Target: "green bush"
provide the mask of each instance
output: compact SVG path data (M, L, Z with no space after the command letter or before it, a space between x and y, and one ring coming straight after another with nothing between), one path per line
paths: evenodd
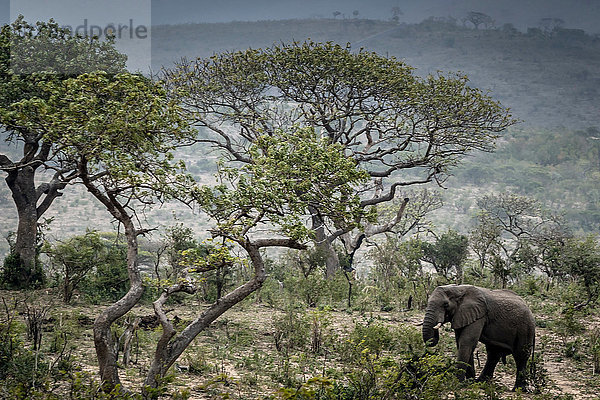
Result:
M527 376L527 380L533 387L534 393L539 394L547 390L550 382L548 372L544 364L544 355L546 348L546 341L542 340L537 351L535 349L532 356L528 361L528 365L526 369Z
M0 275L0 282L3 287L9 289L33 289L43 287L46 281L41 262L36 258L35 265L31 266L24 265L18 253L14 252L10 252L4 260L1 274Z
M276 349L287 356L291 350L302 350L307 346L309 335L309 326L303 315L293 308L289 307L285 314L281 316L274 317L273 322L275 330L273 334Z
M105 259L97 266L95 270L88 274L86 279L81 283L81 291L87 300L96 304L105 301L116 301L122 297L129 289L129 281L127 269L126 252L126 248L121 245L110 245Z
M318 250L311 249L307 251L288 252L277 261L267 260L266 267L269 278L257 296L260 300L274 307L283 308L288 304L292 304L302 307L318 308L323 307L346 307L348 302L349 288L348 278L344 274L342 270L338 271L331 279L325 279L325 271L324 258ZM351 278L352 284L351 304L355 304L360 295L361 281Z
M454 393L454 398L466 398L457 396L459 385L452 366L454 361L442 356L430 354L416 355L404 358L398 361L389 357L376 358L367 351L363 351L360 357L346 373L344 377L315 377L310 379L305 383L296 387L285 387L278 390L272 399L301 400L331 400L336 399L351 400L388 399L437 399L447 397L450 393Z
M133 393L122 390L121 386L117 385L114 389L109 392L102 391L101 384L93 378L91 374L86 372L79 372L74 374L70 384L70 399L75 400L142 400L142 395Z
M376 324L367 324L363 325L359 323L355 327L351 333L342 354L344 354L350 359L359 359L362 353L366 351L373 355L379 357L384 350L391 350L394 345L394 334L390 329L382 325Z

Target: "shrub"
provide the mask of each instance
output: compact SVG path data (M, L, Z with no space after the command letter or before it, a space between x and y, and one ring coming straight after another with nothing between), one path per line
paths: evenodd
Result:
M116 301L122 297L127 291L129 287L129 282L126 264L126 249L124 246L111 244L107 249L106 257L101 263L97 265L96 269L90 273L81 285L81 291L89 301L96 304L103 301Z
M343 353L344 354L351 359L359 359L361 354L366 351L377 357L385 350L391 350L394 343L394 335L390 329L382 325L376 324L368 324L362 325L360 323L356 325L347 342L348 346Z
M315 377L310 379L304 384L292 388L288 387L279 389L271 398L280 399L321 399L325 400L342 399L346 400L379 399L438 399L456 391L459 386L452 367L453 361L442 356L430 354L416 355L410 356L397 361L388 357L375 358L369 351L363 351L360 357L346 373L344 377L331 378L327 377ZM454 398L463 398L455 395Z
M14 316L8 315L5 321L0 323L0 398L13 399L27 399L32 397L36 390L40 388L44 389L47 382L47 376L48 366L43 357L34 353L25 347L18 328L17 323L13 321Z
M275 329L273 334L276 350L288 356L291 349L300 350L304 349L308 341L309 333L309 327L306 321L300 313L291 307L289 307L285 314L274 318L273 322Z
M538 350L533 352L532 356L528 361L528 367L526 368L527 376L527 380L533 387L534 393L538 394L547 389L549 385L550 381L547 369L545 368L544 361L544 355L546 348L546 337L543 337Z
M8 289L33 289L43 287L46 281L41 262L36 258L35 266L27 266L23 264L18 253L14 252L10 252L4 260L1 274L0 275L0 282L2 286Z
M65 241L57 244L46 243L44 246L44 251L50 259L51 265L55 268L61 282L63 297L63 301L68 304L71 300L74 293L90 272L99 265L105 264L111 257L110 248L111 246L104 241L96 231L87 231L84 235L80 235L72 237Z

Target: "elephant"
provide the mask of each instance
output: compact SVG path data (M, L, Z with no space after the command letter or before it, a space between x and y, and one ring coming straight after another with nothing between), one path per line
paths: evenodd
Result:
M505 363L505 356L513 354L517 369L516 380L513 391L519 388L526 390L525 370L528 358L532 354L535 343L535 321L531 310L519 296L510 290L492 290L469 285L447 285L437 287L429 298L422 326L423 341L432 347L438 343L440 326L449 321L455 334L458 351L457 359L460 379L475 377L473 353L478 342L482 342L486 346L487 361L477 381L491 380L497 363L502 358Z

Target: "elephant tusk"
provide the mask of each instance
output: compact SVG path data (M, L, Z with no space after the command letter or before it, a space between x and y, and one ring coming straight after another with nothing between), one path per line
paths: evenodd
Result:
M419 323L414 324L414 326L422 326L423 324L423 322L419 322Z
M439 328L444 324L440 322L441 323L439 323L435 326L432 328L435 330L439 330Z

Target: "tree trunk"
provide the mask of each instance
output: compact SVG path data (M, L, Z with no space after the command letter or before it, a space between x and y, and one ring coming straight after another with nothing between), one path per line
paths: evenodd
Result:
M73 293L74 284L72 282L70 278L69 272L67 267L65 274L63 286L63 300L65 304L69 304L71 300Z
M18 223L16 240L13 251L19 255L21 262L23 276L19 278L19 288L25 288L31 284L32 273L37 270L38 221L56 198L63 194L59 191L65 188L66 183L60 181L57 173L49 183L43 183L36 187L35 178L36 170L46 158L49 147L45 145L35 159L30 155L36 152L26 145L25 150L26 156L20 161L28 164L23 167L17 163L13 163L5 156L0 154L0 164L8 174L5 179L10 190L18 213Z
M258 246L248 243L244 247L248 253L254 269L254 275L251 280L219 299L214 303L199 316L178 335L162 310L162 306L168 297L169 293L165 293L154 303L154 308L163 328L163 333L157 344L154 358L147 375L144 385L143 392L144 398L156 398L156 392L147 389L157 389L160 380L197 335L205 329L222 314L260 288L266 279L266 275L263 260Z
M17 209L18 219L17 235L14 250L20 256L24 274L22 287L27 287L30 277L29 272L35 270L37 238L37 227L38 215L36 205L37 201L37 197L35 185L35 169L31 166L11 171L6 178L6 181L10 190Z
M348 292L347 305L350 310L351 307L352 287L353 285L351 279L346 271L343 271L348 283Z
M335 274L340 270L340 263L339 258L331 242L326 239L324 242L317 243L317 247L322 251L325 256L326 274L326 279L330 280L334 278Z
M459 284L463 284L464 277L464 273L462 264L458 264L460 265L456 265L456 283Z
M216 298L219 299L222 297L223 290L225 283L225 276L227 272L225 271L225 267L221 268L217 268L216 273L216 289L217 293L216 294Z
M333 241L339 236L344 244L346 252L345 256L349 257L345 266L351 268L353 263L354 255L366 238L382 233L391 231L401 220L404 214L407 205L410 199L405 196L394 217L386 223L375 225L367 223L363 232L354 237L350 235L351 230L344 232L344 230L328 235L325 230L325 225L322 219L318 214L317 210L309 207L312 217L312 228L315 233L315 240L317 249L324 255L326 267L326 278L331 280L340 269L341 263L338 255L333 245ZM395 193L395 190L390 193Z
M143 288L142 281L138 266L138 250L137 233L130 218L127 216L124 223L127 242L127 266L130 284L130 289L122 298L102 311L95 321L93 326L94 336L94 342L99 364L100 376L105 391L109 392L115 388L121 382L118 375L117 360L118 355L113 342L113 338L111 332L111 326L116 320L124 315L134 307L140 299L143 293Z
M131 345L133 337L137 329L138 329L141 318L137 317L132 321L128 321L125 331L122 335L123 345L123 356L122 361L125 368L130 363L131 359Z
M19 220L15 245L15 252L19 254L22 264L26 271L35 271L36 267L37 243L37 225L38 219L35 204L21 204L17 207ZM29 282L30 276L28 276L24 283L26 286Z
M332 243L327 236L324 224L321 218L313 212L312 219L312 228L315 233L315 246L325 258L326 272L326 279L332 279L340 268L340 262L337 253L336 253Z

